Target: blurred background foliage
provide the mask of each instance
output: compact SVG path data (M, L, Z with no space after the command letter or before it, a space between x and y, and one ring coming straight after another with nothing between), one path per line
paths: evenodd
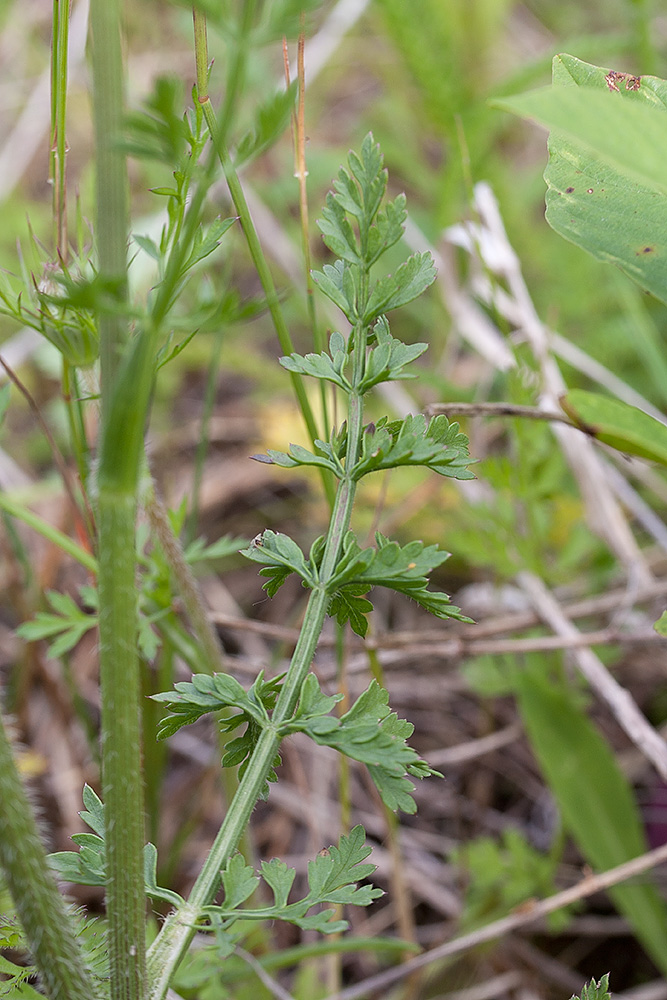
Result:
M555 235L544 221L546 135L492 107L492 99L550 83L552 57L560 51L628 73L667 75L667 13L652 0L316 0L308 5L305 121L312 250L315 267L327 258L313 223L339 165L370 129L384 152L391 193L406 191L410 217L436 249L448 228L475 216L470 204L476 182L490 183L540 319L662 410L667 399L667 310L620 274ZM160 372L150 434L156 472L173 507L189 492L203 398L212 387L219 424L211 427L211 502L203 486L200 529L212 541L223 533L251 536L276 525L307 543L320 531L325 514L316 479L283 470L248 472L247 455L305 439L285 373L275 362L279 350L241 234L231 230L179 302L179 324L208 310L209 317L178 357ZM418 536L453 552L441 583L449 592L468 583L511 581L529 569L571 598L622 585L616 560L588 523L576 481L548 426L513 421L468 423L482 493L464 494L415 470L397 470L384 482L372 477L360 492L359 537L377 528L402 540ZM28 274L39 287L52 263L48 72L51 10L42 0L1 0L0 13L0 265L8 276ZM180 141L179 122L194 83L191 12L185 3L148 0L126 4L129 141L139 136L142 155L129 158L134 234L159 239L165 199L151 190L171 184ZM491 773L453 778L450 787L476 806L457 814L454 859L466 865L461 842L482 834L466 851L471 884L461 894L468 926L550 888L563 845L557 822L546 831L547 852L535 851L533 814L539 795L526 804L520 780ZM435 288L397 315L394 336L429 343L418 382L407 383L408 396L377 400L377 417L407 401L415 410L443 400L537 402L539 379L535 356L491 305L485 312L511 346L517 366L506 370L490 365L461 340L444 296ZM300 244L299 204L289 129L269 150L241 169L265 250L271 259L296 351L313 349ZM269 99L284 78L281 39L272 26L272 2L244 34L242 0L208 2L212 97L218 104L234 85L233 61L245 57L231 132L235 140L256 123L256 107ZM454 742L482 736L508 720L504 703L519 656L471 659L462 701L435 720L428 699L405 708L430 747L442 747L446 725ZM68 186L71 238L84 253L90 248L93 187L92 144L84 38L76 35L85 3L74 4L68 126ZM2 444L33 477L32 496L54 493L50 447L22 399L14 393ZM20 371L60 444L67 451L67 429L60 393L58 358L43 344ZM236 561L223 577L243 614L297 624L301 597L298 588L286 588L271 608L260 600L256 573ZM15 625L39 607L38 583L57 575L52 566L41 566L37 582L29 560L18 554L31 588L28 596L8 589L7 616ZM664 678L647 653L640 688L642 708L657 726L666 719ZM149 255L133 243L132 291L141 302L154 279ZM411 609L380 597L378 619L385 630L415 627ZM476 275L468 255L450 247L446 261L462 284ZM209 220L230 215L227 191L220 182L209 194ZM610 644L599 655L636 681L633 660ZM657 472L647 501L664 521L667 483ZM169 866L175 872L193 825L174 834ZM511 814L526 838L506 832L498 841L498 813ZM565 673L564 654L545 657L557 688ZM561 361L567 385L590 387L582 372ZM0 339L6 344L18 334L17 323L0 316ZM345 12L350 25L336 42L332 14ZM651 555L657 546L641 526L636 535ZM326 329L335 321L317 300L319 324ZM627 746L605 719L610 742ZM14 690L26 692L30 683L13 675ZM441 836L437 818L428 833ZM429 802L419 803L429 824ZM497 868L508 874L499 886Z

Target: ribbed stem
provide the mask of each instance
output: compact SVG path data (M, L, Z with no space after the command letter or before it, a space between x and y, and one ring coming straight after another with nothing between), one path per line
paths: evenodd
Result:
M139 703L140 690L136 642L137 626L134 535L136 505L133 495L112 494L106 489L100 493L98 504L99 540L100 665L102 690L102 732L103 800L105 804L107 876L106 901L108 918L112 1000L143 1000L145 985L145 903L143 870L144 820Z
M146 332L131 347L131 364L123 354L129 336L123 310L127 295L128 189L125 157L120 143L124 111L123 91L124 79L120 34L121 0L91 0L91 27L97 181L96 204L96 234L101 282L105 298L99 304L102 421L98 494L100 675L102 696L102 778L105 819L107 874L107 908L112 1000L143 1000L145 992L145 905L143 867L144 821L139 703L140 698L135 569L135 515L143 432L153 374L152 339Z

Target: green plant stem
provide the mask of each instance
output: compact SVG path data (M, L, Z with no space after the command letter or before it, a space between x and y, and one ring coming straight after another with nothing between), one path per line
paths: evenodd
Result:
M51 68L51 155L50 174L52 183L54 239L56 253L65 263L68 255L66 205L66 110L70 0L54 0L53 13L53 34Z
M75 933L72 920L49 869L47 858L32 810L13 757L8 734L0 716L0 862L15 906L25 932L36 964L50 1000L92 1000L97 994L85 964Z
M149 950L148 963L151 1000L162 1000L166 995L170 982L194 935L201 908L212 901L220 885L220 872L246 828L280 744L279 727L293 715L303 683L311 665L330 601L327 585L335 571L349 526L356 488L351 472L360 454L363 428L363 396L354 388L349 397L346 473L339 483L320 571L320 582L311 592L299 637L269 725L261 734L209 854L185 905L168 916L159 935ZM359 386L364 372L368 331L359 323L353 330L353 387Z
M240 96L244 91L246 77L248 50L257 5L256 0L245 0L240 9L240 17L232 43L228 50L229 56L226 74L224 102L218 128L221 136L226 139L231 127Z
M261 283L280 346L286 355L293 353L294 349L289 331L286 325L271 272L261 246L239 178L230 157L224 135L218 123L208 92L208 75L202 71L206 63L205 47L206 41L205 21L200 13L203 22L195 32L195 40L198 100L202 108L214 146L224 173L236 211L239 217L253 263ZM298 374L289 372L292 384L311 442L320 437L303 381ZM323 469L322 480L329 504L333 502L333 484Z
M152 377L154 330L140 335L131 347L131 357L123 356L128 337L127 322L123 314L127 298L128 185L125 158L120 142L124 112L120 0L92 0L91 28L97 182L96 199L96 229L100 279L107 301L100 301L101 431L98 495L100 673L102 702L102 775L107 875L106 897L109 928L110 1000L143 1000L145 993L145 900L143 870L144 822L139 701L140 697L135 570L135 528L140 462Z
M183 533L184 541L186 545L193 541L196 535L199 515L199 507L205 460L209 445L210 427L215 405L218 373L220 368L220 360L226 331L223 324L216 331L214 335L210 361L208 367L199 434L199 438L195 452L193 481L188 513Z
M65 404L70 437L70 446L76 462L80 483L86 488L90 463L81 403L78 386L77 371L63 355L62 362L62 391Z
M639 71L643 74L655 74L657 69L657 61L651 20L651 9L653 5L653 0L631 0L634 15L636 43L636 54L640 64Z
M120 32L122 6L120 0L94 0L91 4L91 31L96 162L96 232L100 275L111 298L120 306L127 297L127 246L129 226L128 184L125 157L120 141L124 118L123 67ZM127 340L127 327L121 309L102 309L100 317L100 363L102 424L105 419L105 407L110 404L110 389L119 365L123 347Z
M136 643L137 620L134 540L136 509L135 497L131 493L123 496L106 488L99 491L98 516L100 546L99 567L99 600L100 662L102 693L102 749L103 797L105 808L107 877L106 898L109 932L112 1000L143 1000L145 978L145 901L143 881L144 812L142 778L138 659Z

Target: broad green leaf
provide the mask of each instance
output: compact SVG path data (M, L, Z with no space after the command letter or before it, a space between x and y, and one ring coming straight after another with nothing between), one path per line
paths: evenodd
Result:
M348 220L344 209L330 191L326 199L326 204L322 211L322 217L317 222L325 243L333 253L343 260L351 264L361 264L362 260L359 254L356 237Z
M353 632L363 638L367 635L368 627L368 615L373 609L373 604L364 596L369 588L366 584L344 586L333 594L328 613L337 620L338 624L342 626L349 622Z
M585 86L551 86L496 102L499 107L524 117L531 118L574 143L600 163L613 168L621 175L665 196L667 192L667 173L664 168L667 157L667 132L663 115L667 109L655 94L650 102L645 101L640 92L611 92L605 82L605 70L600 68L597 75L588 79Z
M386 538L380 533L376 533L377 548L360 548L351 531L345 539L342 553L335 572L329 582L332 596L351 585L355 587L353 594L362 594L374 586L384 586L405 594L437 617L470 621L458 608L450 604L447 594L428 591L428 573L448 559L450 554L438 549L437 545L425 546L423 542L415 540L402 547ZM336 613L340 613L340 608L336 604Z
M137 245L150 257L158 263L161 259L161 254L159 249L153 240L147 236L141 236L137 234L133 234L132 238Z
M667 173L664 168L667 151L663 114L667 109L667 83L655 77L643 77L638 91L626 91L623 81L618 81L619 91L610 91L605 79L608 71L563 54L553 59L553 89L502 103L507 109L539 119L553 129L549 138L549 161L544 175L548 186L546 219L558 233L602 261L614 263L637 283L667 303L666 233L667 229ZM525 97L533 110L523 103Z
M342 836L339 845L324 850L308 867L309 893L302 899L289 905L287 901L296 873L282 861L275 859L261 864L262 876L271 889L274 897L274 905L252 908L241 906L253 892L259 881L252 868L246 865L242 856L238 854L231 858L223 872L225 899L221 906L213 905L204 907L203 912L211 917L222 918L225 930L237 921L280 919L290 922L303 929L317 930L324 933L337 933L346 929L347 922L333 920L336 911L328 909L309 915L309 910L324 903L348 903L365 906L383 894L381 890L368 885L356 886L358 881L368 877L375 869L375 865L362 863L371 850L365 843L365 835L362 827L356 826L347 837Z
M311 270L312 278L322 291L334 304L338 306L352 324L356 317L356 304L354 296L349 297L345 286L346 265L344 261L340 260L331 265L324 264L322 271ZM284 359L280 359L284 366Z
M337 703L343 699L343 694L328 696L324 695L320 688L317 678L313 673L309 673L306 677L302 686L295 718L301 719L327 715L332 711Z
M377 341L369 354L365 371L358 390L364 393L379 382L417 377L403 371L404 367L420 357L427 349L428 345L424 343L419 343L408 345L392 337L389 331L389 326L385 317L381 316L375 326L373 332Z
M82 796L85 809L79 813L81 819L102 839L105 835L104 806L101 800L92 787L86 783L84 786Z
M561 404L566 413L585 431L601 441L625 453L649 459L667 466L667 426L638 408L619 400L582 390L571 390L561 400Z
M409 415L400 421L387 423L382 419L377 426L369 425L363 438L361 456L350 473L356 480L371 472L407 465L412 466L425 466L440 475L460 479L474 479L474 474L467 468L471 461L468 450L468 438L460 432L458 423L450 423L444 415L435 416L428 423L423 415Z
M312 353L304 356L294 354L280 359L280 363L286 370L328 381L337 385L345 391L350 391L351 387L343 373L348 361L347 355L342 352L338 352L333 359L326 353L316 354Z
M397 717L388 707L388 693L374 680L367 689L340 719L330 715L311 718L295 718L281 727L281 733L286 734L297 731L306 732L317 744L328 746L351 758L366 764L382 798L388 808L412 814L417 810L412 794L414 786L408 777L423 778L437 773L406 743L413 731L412 724ZM327 896L327 901L343 902Z
M655 622L654 627L655 630L659 635L667 637L667 610L662 613L660 618Z
M363 863L371 852L371 848L365 843L365 831L361 825L356 825L347 836L342 835L338 846L331 845L316 858L308 863L308 871L309 895L318 901L325 902L333 901L332 894L342 889L361 894L364 889L371 889L367 886L357 890L355 883L361 879L369 877L375 870L376 865ZM381 890L373 889L371 899L383 894Z
M218 218L211 223L206 230L202 229L197 230L192 251L189 258L183 266L182 273L184 274L198 263L215 251L220 244L221 239L225 232L237 221L233 217L224 219Z
M640 817L632 792L609 747L571 694L564 688L558 688L536 669L517 672L516 687L521 714L534 751L560 809L564 825L574 838L587 861L597 871L604 871L640 855L648 850ZM621 884L607 890L617 908L630 922L637 937L663 974L667 971L667 910L655 887L649 884Z

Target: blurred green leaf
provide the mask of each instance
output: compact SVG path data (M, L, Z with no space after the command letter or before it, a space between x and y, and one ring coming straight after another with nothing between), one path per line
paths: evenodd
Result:
M294 108L297 91L297 84L295 80L287 90L281 90L272 95L258 107L253 127L240 140L236 149L235 164L237 168L248 163L268 150L283 134L289 126L291 114Z
M667 466L667 426L643 411L622 401L583 390L571 390L561 400L562 407L577 425L600 441L628 454L639 456Z
M667 610L662 613L662 615L654 625L654 628L658 634L667 637Z
M667 84L654 78L642 78L642 91L611 93L605 81L604 68L590 67L596 74L589 74L584 84L577 84L572 74L568 74L568 86L561 79L555 85L493 102L500 108L531 119L556 132L559 140L564 136L600 164L614 169L618 174L663 196L667 195L667 178L664 167L667 156L667 138L666 121L662 116L667 109L662 99L667 92ZM555 66L564 58L568 60L568 66L574 62L571 57L558 57L553 60ZM654 81L654 88L648 91L648 80Z
M667 241L667 175L663 166L667 158L667 130L663 116L667 108L667 83L655 77L642 77L639 90L626 91L623 80L618 81L619 91L610 91L606 81L607 71L564 54L553 58L553 87L497 102L500 107L537 120L553 130L549 138L549 161L544 175L548 185L546 219L557 232L601 260L614 263L639 284L667 303Z
M632 791L610 748L569 691L545 676L543 664L538 663L528 669L515 672L515 682L519 707L531 744L560 809L564 825L574 838L587 861L597 871L605 871L642 854L648 849L639 813ZM667 971L667 910L655 887L649 884L622 884L609 888L608 892L617 908L630 922L638 939L663 974Z

